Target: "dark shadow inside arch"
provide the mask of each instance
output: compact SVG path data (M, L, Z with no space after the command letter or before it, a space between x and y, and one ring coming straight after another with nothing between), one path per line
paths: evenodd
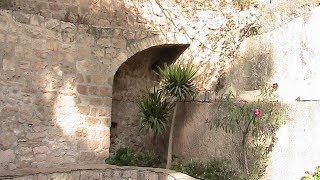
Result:
M157 84L158 78L155 71L158 67L162 67L165 63L170 64L175 62L179 57L189 46L189 44L165 44L167 45L154 46L137 53L125 61L119 68L115 74L113 84L113 96L111 119L112 123L111 128L111 138L110 153L113 153L121 147L128 147L136 150L140 150L144 148L150 147L151 141L149 136L140 132L139 131L139 121L138 110L134 101L138 97L145 93L150 88Z

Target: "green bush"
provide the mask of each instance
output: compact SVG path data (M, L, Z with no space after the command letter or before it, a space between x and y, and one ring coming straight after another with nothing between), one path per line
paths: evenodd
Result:
M109 164L120 166L131 166L150 167L158 167L164 162L162 158L157 154L153 152L150 151L142 152L137 153L130 149L126 148L120 148L116 153L115 155L106 159L104 163Z
M185 163L179 163L173 166L173 169L176 171L187 174L195 178L205 180L240 180L238 173L233 169L230 166L228 162L224 160L212 159L206 163L199 161L192 161Z

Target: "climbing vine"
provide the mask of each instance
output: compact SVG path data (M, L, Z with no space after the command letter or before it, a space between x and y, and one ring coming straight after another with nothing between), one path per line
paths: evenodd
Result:
M274 93L278 87L276 83L271 86L266 86L262 90L258 101L254 102L248 102L239 100L231 93L230 93L223 97L219 98L218 103L218 111L216 116L212 121L211 128L222 129L227 133L237 133L241 135L241 141L240 145L242 150L240 157L243 165L243 169L247 179L257 179L262 175L265 170L269 156L276 139L275 133L282 123L282 109L281 104L276 101Z

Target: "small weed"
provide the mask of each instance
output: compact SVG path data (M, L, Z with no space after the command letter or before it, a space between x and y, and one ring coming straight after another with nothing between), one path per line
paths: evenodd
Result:
M192 161L184 163L179 163L173 166L173 169L176 171L187 174L198 179L207 180L219 179L220 180L240 180L239 174L235 170L230 167L229 162L225 160L213 159L209 161L205 163L206 162L196 161Z

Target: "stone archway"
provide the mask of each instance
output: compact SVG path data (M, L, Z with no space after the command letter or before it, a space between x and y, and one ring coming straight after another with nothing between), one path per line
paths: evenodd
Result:
M190 46L187 44L164 44L166 45L153 46L135 54L126 60L118 69L115 74L113 84L111 123L111 141L110 152L113 153L120 147L128 147L139 150L150 143L150 137L148 137L139 133L139 123L138 110L135 103L135 99L140 96L149 88L156 84L158 78L154 71L159 66L161 66L165 63L172 63Z

